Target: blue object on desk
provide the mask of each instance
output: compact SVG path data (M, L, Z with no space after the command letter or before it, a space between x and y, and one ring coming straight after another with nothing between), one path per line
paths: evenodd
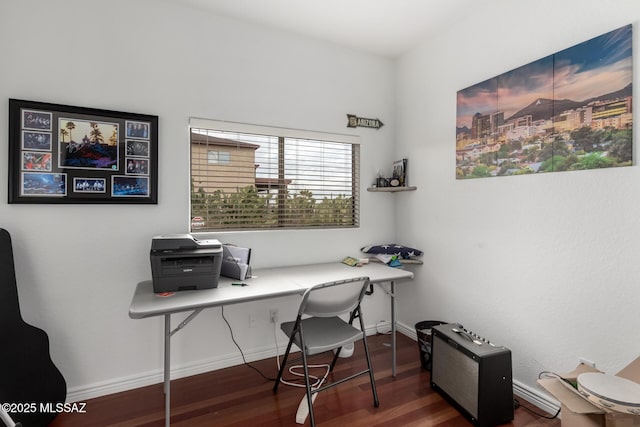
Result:
M394 257L389 263L388 265L391 267L401 267L402 265L402 264L398 259L397 257Z

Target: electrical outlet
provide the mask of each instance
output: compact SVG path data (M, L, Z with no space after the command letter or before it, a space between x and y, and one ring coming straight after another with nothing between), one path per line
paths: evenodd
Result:
M269 310L270 322L272 323L277 323L278 321L278 309L273 308Z
M595 369L596 367L596 366L595 362L592 361L582 357L579 357L579 363L584 364L591 367Z

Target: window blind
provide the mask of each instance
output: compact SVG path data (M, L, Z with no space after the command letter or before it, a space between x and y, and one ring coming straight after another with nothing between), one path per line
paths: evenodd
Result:
M332 228L355 227L359 226L359 145L356 137L288 129L208 121L197 119L191 121L190 133L191 159L191 231L241 230L295 228Z

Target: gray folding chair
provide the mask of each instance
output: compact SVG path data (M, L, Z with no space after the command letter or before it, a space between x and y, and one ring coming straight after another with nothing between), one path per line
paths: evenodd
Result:
M311 426L315 426L315 422L313 410L313 395L327 389L365 374L369 374L375 408L379 406L379 402L366 338L366 334L360 305L369 283L368 277L361 277L352 279L318 284L305 291L295 321L282 323L281 329L290 339L273 390L277 392L293 343L300 349L302 358L306 391L306 396ZM329 368L329 372L333 371L342 347L360 339L363 340L364 349L367 365L367 369L344 378L335 380L328 384L312 389L309 376L308 356L337 349ZM359 321L360 329L354 327L352 324L356 317ZM348 322L338 316L348 314L350 318Z

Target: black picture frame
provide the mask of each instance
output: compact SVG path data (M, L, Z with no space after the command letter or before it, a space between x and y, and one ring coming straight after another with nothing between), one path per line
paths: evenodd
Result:
M8 203L59 204L157 204L158 185L158 116L14 99L9 99L9 156Z

